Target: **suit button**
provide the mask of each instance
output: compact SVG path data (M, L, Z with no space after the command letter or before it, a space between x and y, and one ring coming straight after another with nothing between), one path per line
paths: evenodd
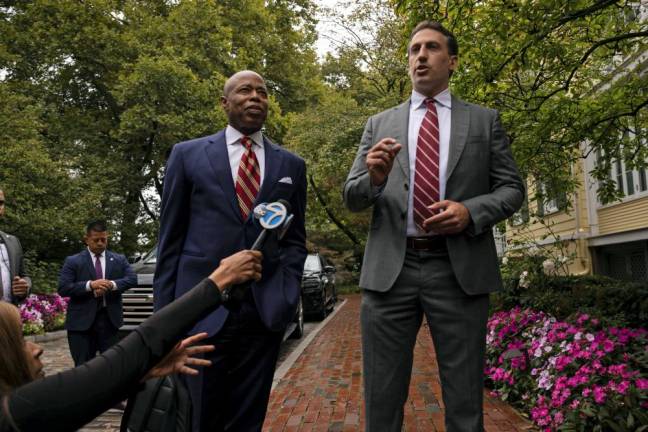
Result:
M407 192L409 188L409 187L407 183L404 184L404 188Z
M406 218L407 213L405 212L404 211L401 215L401 219L403 220L407 219Z

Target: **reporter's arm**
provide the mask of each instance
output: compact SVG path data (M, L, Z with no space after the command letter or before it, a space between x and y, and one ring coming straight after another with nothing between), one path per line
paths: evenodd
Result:
M21 432L39 431L73 431L77 430L120 401L124 400L146 374L178 341L196 322L220 304L220 291L211 280L205 279L185 295L154 314L139 327L106 352L81 366L28 384L15 390L9 397L9 412Z
M220 290L232 284L241 283L250 279L258 280L261 275L261 253L253 251L242 251L223 260L215 271L183 296L158 311L117 344L98 357L79 367L30 383L15 390L8 398L9 412L21 432L60 431L75 431L120 401L124 400L130 392L134 390L146 373L166 355L194 324L221 304Z

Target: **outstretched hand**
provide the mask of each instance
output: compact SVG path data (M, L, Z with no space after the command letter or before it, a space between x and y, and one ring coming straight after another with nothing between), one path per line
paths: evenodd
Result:
M250 280L257 281L261 279L262 263L262 255L260 251L250 250L242 250L222 260L219 265L209 277L218 287L221 291L231 285L241 284Z
M180 373L190 375L197 375L198 371L190 366L198 367L199 366L211 366L211 361L199 358L193 357L194 355L209 352L216 348L212 345L194 345L195 343L208 337L208 334L203 332L186 338L180 342L159 362L148 372L142 381L155 377L160 377L176 373Z

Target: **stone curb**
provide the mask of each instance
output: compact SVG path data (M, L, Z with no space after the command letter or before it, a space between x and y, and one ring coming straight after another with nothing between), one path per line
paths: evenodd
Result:
M49 332L44 334L36 335L29 335L24 337L25 341L29 341L35 343L48 342L57 340L63 338L67 336L67 330L59 330L57 331Z
M333 312L314 329L299 344L275 371L271 389L273 390L293 365L303 352L306 349L316 336L326 325L343 307L347 303L347 299L344 299L344 301L334 308Z

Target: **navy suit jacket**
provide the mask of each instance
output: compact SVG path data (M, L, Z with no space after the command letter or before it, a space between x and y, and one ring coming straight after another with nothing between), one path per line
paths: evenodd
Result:
M66 329L73 331L87 331L93 324L101 297L96 298L92 291L86 291L86 283L95 279L95 269L90 252L85 248L80 253L67 257L60 272L58 292L61 296L70 297L66 319ZM115 282L117 289L109 292L105 295L108 314L113 325L118 328L123 324L122 308L122 292L137 284L137 277L127 260L125 256L106 250L106 261L104 278Z
M154 284L154 300L156 311L184 294L214 270L223 258L251 246L262 230L251 214L244 222L239 211L224 133L222 129L217 134L177 144L173 148L167 164L162 199L158 253ZM304 160L283 149L264 137L265 167L263 183L255 204L286 199L290 204L294 220L283 240L267 242L264 251L262 279L251 286L254 301L261 320L269 330L278 331L284 328L294 315L299 300L301 279L306 252L305 241L306 171ZM211 336L220 330L228 314L227 308L219 307L196 325L190 333L206 332Z

